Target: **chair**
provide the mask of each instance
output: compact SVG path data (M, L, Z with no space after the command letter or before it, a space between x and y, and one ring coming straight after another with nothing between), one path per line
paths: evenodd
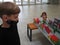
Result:
M39 28L33 23L29 23L28 25L27 23L27 35L30 41L32 41L32 30L35 30Z

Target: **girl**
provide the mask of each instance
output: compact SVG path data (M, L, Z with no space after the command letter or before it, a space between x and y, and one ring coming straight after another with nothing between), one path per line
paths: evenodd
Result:
M41 19L40 17L40 22L43 23L44 23L48 24L49 20L48 22L47 13L46 12L42 12L41 18L42 17Z

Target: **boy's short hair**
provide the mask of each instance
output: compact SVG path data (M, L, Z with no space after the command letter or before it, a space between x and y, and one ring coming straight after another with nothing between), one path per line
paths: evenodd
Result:
M10 2L4 2L0 3L0 17L5 14L9 16L9 15L14 14L18 14L20 12L20 8L14 3Z
M42 16L43 18L43 14L45 14L47 17L47 13L46 12L42 12L41 18Z

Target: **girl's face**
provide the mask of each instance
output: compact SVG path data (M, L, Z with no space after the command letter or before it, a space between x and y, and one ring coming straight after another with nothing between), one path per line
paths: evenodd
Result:
M42 15L43 20L46 20L47 19L47 15L43 14L43 17Z

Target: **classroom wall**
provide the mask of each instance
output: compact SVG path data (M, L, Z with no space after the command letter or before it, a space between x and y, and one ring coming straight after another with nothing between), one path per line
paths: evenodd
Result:
M60 4L60 0L59 0L59 4Z
M60 0L49 0L47 1L51 4L59 4L60 2Z

